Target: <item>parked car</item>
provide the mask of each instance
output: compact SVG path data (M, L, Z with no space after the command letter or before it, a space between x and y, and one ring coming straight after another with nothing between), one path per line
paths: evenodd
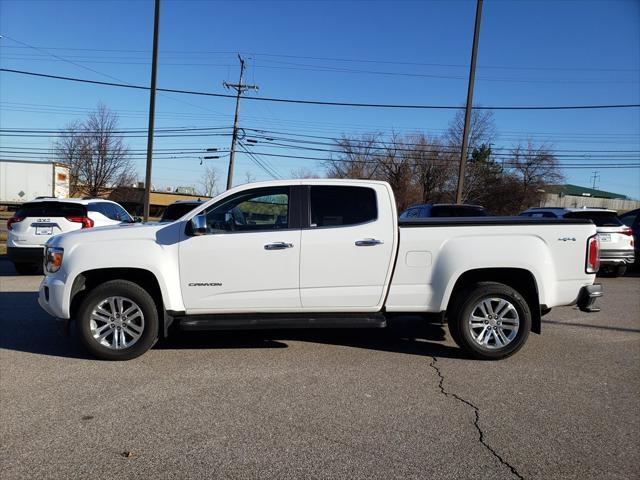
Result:
M385 327L388 320L401 313L421 314L426 321L447 322L453 339L469 354L481 359L499 359L513 354L524 345L530 330L541 333L541 316L555 306L577 304L583 311L595 311L594 302L602 293L601 285L593 284L599 261L596 227L587 219L467 218L435 218L397 221L394 193L388 183L375 181L308 179L245 184L229 190L197 207L179 221L128 228L119 226L73 232L51 238L46 245L46 275L38 290L41 308L64 322L75 319L81 340L92 353L101 359L122 360L138 357L174 327L188 330L297 327ZM567 236L576 239L571 242L557 241Z
M603 274L611 276L622 276L626 272L627 266L633 264L635 259L633 230L624 224L617 216L617 212L613 210L597 208L531 208L519 214L523 216L545 218L572 218L589 219L596 225L600 244L600 270Z
M7 254L19 274L35 273L42 266L44 245L53 236L75 230L114 225L122 223L131 223L135 220L118 204L109 200L97 199L60 199L52 197L40 197L22 205L7 222L8 235L7 240Z
M203 203L202 200L183 200L181 201L177 201L169 205L164 211L159 221L161 223L168 223L177 220L195 208Z
M477 205L457 204L424 204L411 206L400 215L400 219L420 218L437 217L476 217L489 215L483 207Z
M632 229L634 239L635 255L635 262L637 266L640 262L640 209L636 209L619 215L619 219L627 226Z

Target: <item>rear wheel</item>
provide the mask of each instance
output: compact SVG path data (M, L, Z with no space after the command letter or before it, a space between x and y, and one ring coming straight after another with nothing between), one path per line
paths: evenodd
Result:
M492 282L481 282L463 291L456 295L448 320L449 328L453 339L463 350L476 358L492 360L508 357L518 351L525 343L531 327L531 311L525 299L514 289L504 284Z
M77 322L81 340L90 352L100 359L109 360L128 360L138 357L150 349L157 340L159 325L157 308L153 299L146 290L135 283L123 280L112 280L97 287L86 296L79 308Z

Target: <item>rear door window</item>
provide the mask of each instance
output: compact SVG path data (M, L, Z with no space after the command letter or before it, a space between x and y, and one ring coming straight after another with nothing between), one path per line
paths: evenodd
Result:
M311 227L330 227L355 225L377 220L377 204L375 191L367 187L337 186L310 186L310 201Z
M86 207L80 204L68 202L35 202L23 204L17 211L15 216L20 217L72 217L70 216L79 217L86 216L87 212Z
M564 215L565 218L588 219L592 220L595 225L599 227L616 227L624 225L619 218L615 214L611 212L609 212L579 211L581 212L570 212Z

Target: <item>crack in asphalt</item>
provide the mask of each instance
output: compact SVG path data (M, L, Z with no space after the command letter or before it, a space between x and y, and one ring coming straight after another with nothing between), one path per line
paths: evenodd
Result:
M524 480L524 477L518 472L516 468L509 463L504 459L486 442L484 433L479 424L480 416L480 412L479 408L469 401L454 393L448 392L444 387L443 383L445 379L440 369L436 364L438 358L432 356L430 367L435 371L439 378L438 386L442 394L447 397L452 397L464 404L472 408L475 414L474 426L478 432L480 442L498 461L509 469L519 479Z

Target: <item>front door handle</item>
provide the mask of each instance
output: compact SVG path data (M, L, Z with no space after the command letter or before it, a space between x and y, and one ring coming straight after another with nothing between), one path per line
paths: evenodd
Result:
M275 243L271 243L264 245L264 249L267 250L279 250L293 247L293 244L284 242L273 242Z
M367 238L365 239L356 241L355 244L357 246L373 246L385 243L381 240L371 238Z

